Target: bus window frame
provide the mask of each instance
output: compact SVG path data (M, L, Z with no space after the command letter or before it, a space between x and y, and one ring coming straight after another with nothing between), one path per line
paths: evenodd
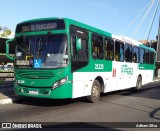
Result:
M115 44L114 44L114 40L112 38L106 37L105 35L103 44L104 43L104 58L105 60L110 60L110 61L113 61L114 60L114 55L116 54L114 52L115 52ZM105 42L106 40L109 41L109 43L113 42L113 50L107 50L105 48L106 47L106 43ZM110 57L108 58L107 54L106 53L109 51L111 52L112 51L113 52L113 55L112 56L110 55ZM107 46L108 47L108 45ZM112 58L111 58L112 57Z
M70 48L71 64L71 71L73 72L82 68L88 65L90 57L89 54L90 50L89 52L90 49L89 44L89 31L78 26L74 25L70 25ZM88 58L85 60L81 59L73 58L73 55L75 55L73 52L73 45L72 41L73 43L72 39L73 37L77 37L77 36L82 39L86 40L87 42L88 51L87 52ZM81 31L85 33L83 34L81 34L76 31L82 32Z
M125 62L132 63L132 58L133 48L132 44L128 43L125 43L124 48L125 60ZM131 51L129 52L132 53L128 55L131 55L130 61L127 60L126 62L126 52L125 48L126 46L130 46L131 47Z
M134 45L133 47L132 45L132 62L135 63L139 63L140 61L140 48L139 47ZM135 62L134 59L133 54L134 56L133 52L134 54L134 48L137 48L138 50L138 58L137 56L138 60L138 61Z
M149 52L151 52L147 49L145 49L145 62L146 64L150 64L150 59ZM148 54L148 59L147 56L147 52Z
M153 65L155 60L155 53L153 51L149 51L149 57L150 55L149 60L149 64ZM153 60L151 57L151 52L153 56Z
M124 49L125 43L124 42L117 39L115 39L114 42L114 59L115 61L120 62L124 62ZM116 42L121 43L118 45L122 44L123 46L123 60L120 60L120 55L118 56L117 55L118 59L116 60L116 54L117 56L116 51ZM118 55L119 54L120 54L120 50L119 51ZM118 47L120 48L120 46Z
M139 62L140 64L146 64L146 56L145 49L140 47L139 50L140 48L140 54L139 57L140 55ZM145 58L143 58L143 63L141 61L141 50L145 51L144 52Z
M91 51L92 55L91 53L92 59L99 60L103 60L104 58L104 37L101 35L94 32L92 32L91 37ZM93 43L94 37L96 40L99 39L100 36L102 38L102 42L101 40L102 44L99 45L101 46L95 46L96 48L96 52L94 48L93 50ZM98 54L98 51L101 47L102 55L103 56L99 57L100 55L100 50ZM97 41L96 45L98 43Z

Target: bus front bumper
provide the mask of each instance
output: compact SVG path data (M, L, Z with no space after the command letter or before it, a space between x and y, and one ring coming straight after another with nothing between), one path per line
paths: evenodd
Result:
M14 84L14 89L16 94L21 96L30 97L42 98L57 99L72 98L72 90L71 83L66 83L54 89L53 90L51 86L50 88L48 87L26 87L19 85L18 86L15 82Z

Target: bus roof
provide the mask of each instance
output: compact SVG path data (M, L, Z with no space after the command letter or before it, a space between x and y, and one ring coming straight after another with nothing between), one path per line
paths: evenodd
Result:
M154 51L156 51L152 48L148 47L144 45L140 42L131 38L124 36L120 36L112 34L108 32L94 27L83 23L77 21L69 18L53 17L49 17L47 18L43 18L33 19L25 21L24 21L18 24L20 24L34 22L39 21L52 20L63 19L66 23L67 24L72 24L82 28L84 28L93 32L95 32L102 35L109 37L125 42L135 45L140 46L146 49Z
M112 37L112 34L108 32L101 30L92 26L82 23L72 19L66 18L52 17L48 17L50 18L41 18L35 19L24 21L20 23L17 24L21 24L26 23L39 21L52 20L63 19L66 23L67 24L72 24L78 26L82 28L84 28L93 32L94 32L105 35L105 36Z

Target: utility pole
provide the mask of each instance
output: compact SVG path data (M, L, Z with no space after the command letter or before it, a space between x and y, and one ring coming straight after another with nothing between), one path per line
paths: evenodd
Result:
M159 22L158 35L158 39L157 43L159 46L160 42L160 15L159 17Z
M159 22L158 33L157 44L156 57L156 61L159 62L160 62L160 15L159 18Z
M156 57L156 71L155 69L156 73L156 76L159 77L160 77L159 73L160 61L160 14L159 16L159 23L158 30L157 43Z

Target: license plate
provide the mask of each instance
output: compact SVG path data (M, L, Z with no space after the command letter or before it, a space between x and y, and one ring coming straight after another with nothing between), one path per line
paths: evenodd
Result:
M29 91L29 94L38 94L38 91Z

